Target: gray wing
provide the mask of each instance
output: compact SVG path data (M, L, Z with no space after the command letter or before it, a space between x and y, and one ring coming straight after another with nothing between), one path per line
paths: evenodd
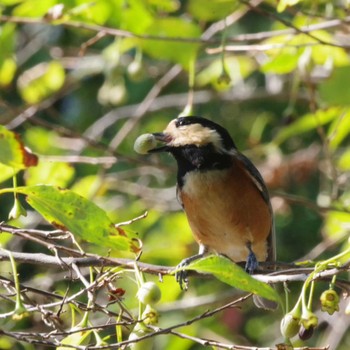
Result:
M182 208L183 210L184 208L184 207L180 194L180 188L178 184L176 187L176 197L178 201Z
M264 200L268 205L271 215L271 230L268 239L268 256L267 261L275 262L276 258L276 243L275 232L274 217L270 199L269 193L265 183L259 171L249 159L245 156L236 150L232 151L233 156L243 163L248 174L251 179L257 188L258 188L259 192Z

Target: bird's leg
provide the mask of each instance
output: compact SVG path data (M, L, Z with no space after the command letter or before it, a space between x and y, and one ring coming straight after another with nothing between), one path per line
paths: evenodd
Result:
M185 270L181 269L187 266L192 262L201 258L207 253L207 249L204 245L200 245L198 254L195 255L184 259L177 265L176 269L180 271L175 273L175 277L177 282L179 283L181 290L187 290L188 288L188 281L187 270Z
M246 263L245 267L245 271L249 273L249 274L253 274L257 269L259 265L259 264L255 255L251 247L251 242L248 242L247 245L249 252Z
M251 247L251 242L248 242L247 245L249 252L246 263L245 267L245 271L249 273L249 274L253 274L258 268L259 264L257 259ZM265 309L268 310L274 310L278 307L278 303L274 301L269 300L258 295L253 295L253 300L255 305L259 308Z

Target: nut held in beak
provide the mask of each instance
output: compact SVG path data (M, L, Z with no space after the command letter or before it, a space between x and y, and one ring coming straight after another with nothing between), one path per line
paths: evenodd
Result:
M151 150L155 148L157 144L157 140L153 134L147 133L148 134L144 134L140 135L135 141L134 146L135 153L136 152L140 154L146 154Z

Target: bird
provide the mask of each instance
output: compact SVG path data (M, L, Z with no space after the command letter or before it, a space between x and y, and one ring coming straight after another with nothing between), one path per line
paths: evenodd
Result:
M167 152L171 154L177 162L177 197L185 213L195 240L199 246L198 254L185 259L177 266L182 267L210 253L219 254L227 257L234 262L245 262L245 270L251 274L257 270L260 262L275 262L275 240L274 217L267 187L261 175L252 162L238 150L228 131L220 125L208 119L197 116L181 116L172 120L162 132L156 132L151 134L162 146L154 148L154 142L147 153ZM181 270L175 276L181 287L187 288L188 280L186 270ZM271 306L257 305L264 308L275 308Z

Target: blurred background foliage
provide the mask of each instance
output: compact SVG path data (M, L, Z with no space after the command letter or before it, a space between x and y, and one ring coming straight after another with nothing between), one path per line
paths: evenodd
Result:
M348 246L350 215L349 173L350 167L350 114L349 1L235 0L0 0L0 124L18 133L26 146L39 156L39 165L19 172L18 180L21 185L49 184L71 189L104 209L114 223L131 220L147 211L149 216L124 228L143 241L141 261L158 265L173 266L198 250L175 195L175 164L168 155L139 156L133 150L133 142L140 133L161 131L170 120L181 114L195 114L214 120L229 130L239 149L252 159L261 171L270 189L276 218L278 261L322 260L340 252ZM239 309L233 308L180 329L186 334L240 345L271 346L282 341L279 329L282 311L271 313L255 309L250 301ZM216 280L192 279L189 292L182 293L172 277L163 277L161 302L158 306L161 328L185 321L240 294ZM350 347L349 316L343 314L347 301L342 301L340 312L328 317L318 311L320 324L312 338L304 343L297 339L295 345L322 346L329 344L331 349L345 350ZM64 294L67 287L63 271L43 266L19 265L20 282ZM51 329L36 314L17 322L0 319L0 328L15 331L46 332ZM123 271L115 284L125 291L124 306L133 311L137 306L135 295L137 289L132 272ZM0 239L2 246L10 250L28 252L49 251L29 240L2 233ZM155 349L199 349L203 347L195 342L170 335L155 338ZM49 229L41 216L24 203L28 216L7 222L17 227ZM100 244L82 244L86 252L119 257L135 257L132 253L109 251L102 240ZM46 346L19 342L8 337L0 337L0 349L40 349ZM13 204L11 195L1 195L0 219L6 221ZM11 187L12 169L0 163L1 187ZM60 315L60 329L70 328L70 310ZM11 264L1 261L1 275L11 279ZM300 290L300 283L289 285L294 301ZM106 291L98 293L99 303L106 302ZM90 317L91 324L102 320L101 314ZM0 308L2 313L10 311L5 303ZM73 282L70 288L79 291L78 283ZM129 330L123 329L123 339L127 338Z

